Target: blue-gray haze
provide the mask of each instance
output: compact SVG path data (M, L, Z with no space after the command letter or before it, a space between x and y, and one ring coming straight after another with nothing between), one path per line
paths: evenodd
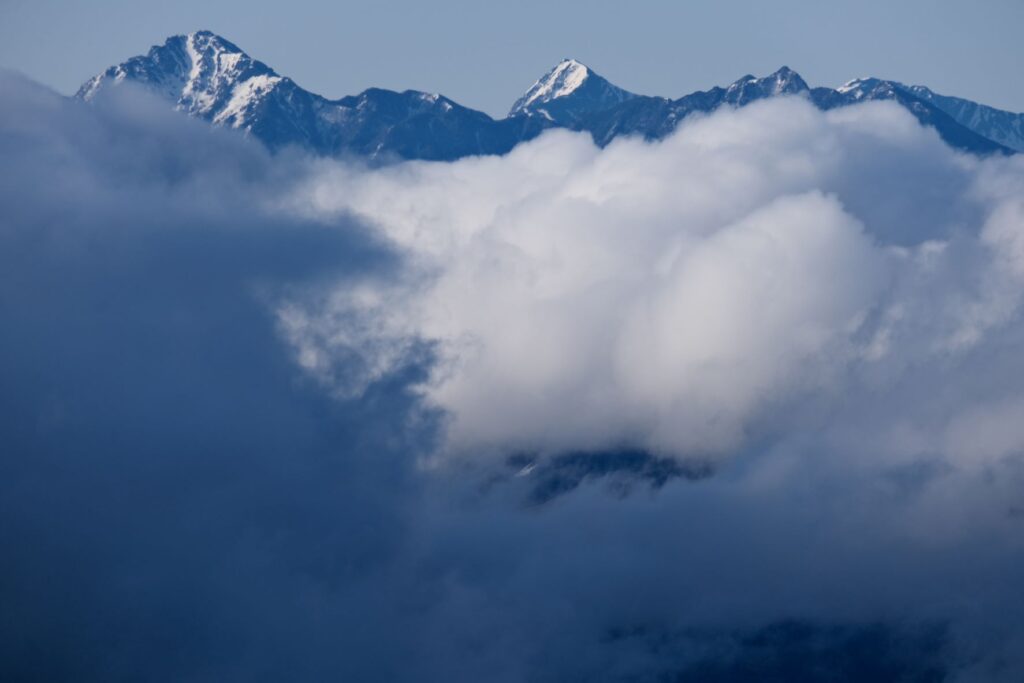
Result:
M183 115L145 89L116 88L91 102L68 98L28 78L4 72L0 76L0 675L3 681L842 681L1018 681L1022 679L1024 523L1024 155L964 153L899 102L877 101L822 110L803 97L770 98L696 117L654 142L624 137L603 148L587 133L551 129L499 156L375 166L360 158L327 159L290 147L271 151L250 136ZM78 69L66 46L38 40L50 71L9 63L64 91L177 31L216 27L285 75L300 76L284 53L300 23L326 33L329 24L308 5L261 46L254 4L215 20L156 7L7 3L3 54L16 54L35 26L66 27L182 19ZM419 79L413 48L463 65L477 38L431 52L424 43L492 24L476 6L459 8L470 28L448 26L456 11L362 7L360 31L384 34L391 15L408 51L393 73ZM967 31L980 19L932 4L902 53L852 55L883 60L864 69L1019 111L985 86L938 73L908 73L928 27ZM577 37L605 7L530 9L502 30L507 46L529 47L516 26ZM737 14L692 4L689 11L729 24L752 53L760 40L751 23L804 25L792 6ZM674 95L799 61L773 53L754 64L717 60ZM444 87L393 81L365 56L348 62L365 82L302 82L312 90L337 95L372 85ZM1006 26L1017 6L994 3L974 16L1003 19L976 53L1014 55ZM563 55L508 55L535 79ZM625 27L668 28L634 3ZM483 99L523 92L497 76ZM612 73L612 81L645 92L628 73ZM909 26L908 10L894 10L890 24ZM456 91L462 103L499 109Z

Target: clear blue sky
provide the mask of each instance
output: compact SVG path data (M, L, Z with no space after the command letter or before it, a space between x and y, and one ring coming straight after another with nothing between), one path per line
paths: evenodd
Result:
M433 2L294 0L287 1L181 0L146 2L122 0L0 0L0 66L18 70L67 94L103 68L140 53L172 34L207 28L221 34L308 89L332 98L354 93L370 86L438 91L466 105L500 115L540 75L563 57L576 57L617 84L638 93L674 96L732 81L746 73L766 74L785 64L799 71L811 85L837 85L856 76L872 75L927 85L940 92L962 96L1014 111L1024 111L1024 0L873 0L814 2L663 1L639 0L487 3L476 0Z

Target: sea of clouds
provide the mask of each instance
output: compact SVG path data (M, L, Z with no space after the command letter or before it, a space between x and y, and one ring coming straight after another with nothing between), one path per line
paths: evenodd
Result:
M385 289L340 287L311 310L289 305L281 317L305 367L329 377L333 347L362 350L379 372L404 339L437 342L440 361L422 390L429 401L451 415L449 450L469 456L519 449L546 452L636 447L678 458L726 454L757 434L759 420L773 429L798 430L805 422L779 424L779 410L804 397L846 401L852 383L898 380L910 366L966 358L1010 320L1017 308L1024 267L1021 239L1022 164L1019 158L982 161L954 153L897 107L883 102L823 114L801 99L788 98L685 122L676 134L658 145L625 138L598 150L585 135L556 131L503 157L473 158L449 164L409 163L368 172L336 163L321 163L290 204L301 216L354 216L382 233L410 262L412 276ZM367 321L354 333L351 316Z
M70 101L13 74L0 75L0 654L0 669L16 680L741 680L754 669L791 681L826 669L844 680L1018 680L1024 671L1024 594L1018 589L1024 546L1024 156L977 158L956 152L892 103L871 103L824 113L796 97L690 118L662 143L623 138L600 150L585 135L555 130L502 156L378 165L269 153L233 131L211 129L127 88L92 106ZM702 471L651 487L585 464L624 451ZM584 466L574 485L540 503L531 493L537 473L568 453Z

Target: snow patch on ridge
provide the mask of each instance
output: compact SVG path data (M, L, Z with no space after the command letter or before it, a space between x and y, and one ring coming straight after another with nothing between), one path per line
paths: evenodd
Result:
M233 89L231 98L223 109L217 113L213 120L216 124L229 123L234 127L240 127L247 123L246 115L251 106L272 90L283 79L279 76L261 75L249 79L239 84Z

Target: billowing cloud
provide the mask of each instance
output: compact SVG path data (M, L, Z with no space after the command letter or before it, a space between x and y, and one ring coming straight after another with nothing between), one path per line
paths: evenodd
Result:
M898 107L882 102L823 114L801 99L771 101L685 123L675 135L660 143L622 139L599 151L584 134L553 132L500 158L469 159L450 164L409 164L368 172L328 163L310 178L292 205L313 216L357 214L395 243L418 268L407 281L374 292L345 289L304 316L288 307L283 316L300 353L326 372L334 338L350 353L353 314L367 320L365 346L374 357L413 338L436 343L442 360L422 389L430 401L450 415L449 451L464 454L639 448L676 458L722 456L758 435L759 421L779 429L779 412L795 399L842 394L847 383L881 373L899 375L908 364L943 363L985 342L990 332L1015 316L1019 300L1022 165L1018 159L982 161L955 153Z
M172 114L130 89L94 107L73 103L13 76L0 77L0 643L0 672L14 680L748 680L752 670L787 681L830 670L836 680L1019 681L1024 456L1020 295L1024 284L1024 163L1019 158L977 159L955 153L898 108L875 104L822 114L799 100L769 102L690 121L662 144L623 139L600 151L583 136L556 131L500 157L370 168L265 151L243 139ZM707 477L609 489L598 475L644 452L680 464L712 461ZM537 505L536 478L571 454L576 487Z

